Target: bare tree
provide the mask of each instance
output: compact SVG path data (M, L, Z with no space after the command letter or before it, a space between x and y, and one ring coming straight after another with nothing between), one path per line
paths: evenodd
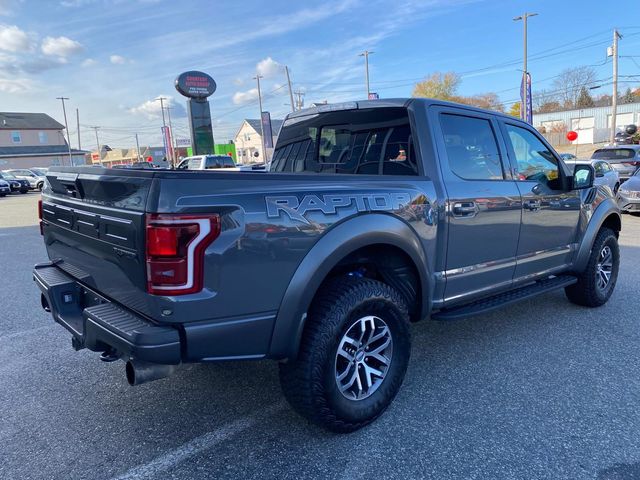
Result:
M552 85L554 90L557 94L559 102L566 108L573 108L576 104L582 88L587 88L593 84L596 78L596 72L592 67L586 66L564 69L554 81Z

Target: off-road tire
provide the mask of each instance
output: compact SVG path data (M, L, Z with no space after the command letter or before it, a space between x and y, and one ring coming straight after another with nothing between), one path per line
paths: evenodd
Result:
M578 282L565 288L565 293L568 299L573 303L584 306L591 307L598 307L604 305L610 297L616 285L619 266L620 255L617 237L614 231L608 228L602 228L598 233L594 242L586 269L578 275ZM613 258L613 263L609 282L605 290L598 288L596 278L598 265L602 251L606 246L610 247Z
M329 281L322 286L309 311L297 358L280 364L280 381L284 395L294 410L313 423L335 432L351 432L363 427L378 418L390 404L400 389L409 360L411 347L408 308L403 298L393 287L376 280L346 276ZM364 316L375 316L384 320L391 334L393 350L387 372L379 386L369 397L358 400L352 400L344 396L339 389L336 380L336 353L342 338L353 323Z

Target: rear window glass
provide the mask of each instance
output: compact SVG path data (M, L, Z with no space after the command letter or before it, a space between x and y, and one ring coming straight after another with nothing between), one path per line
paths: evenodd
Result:
M636 151L634 149L624 148L618 148L616 149L603 149L597 150L593 153L592 158L597 159L604 159L611 160L620 159L620 160L633 158L636 154Z
M282 172L331 173L385 175L417 175L418 171L415 150L407 110L403 108L387 108L330 112L306 117L289 119L282 128L272 161L270 172Z
M228 156L208 156L206 158L205 169L230 168L235 167L235 165L232 158Z

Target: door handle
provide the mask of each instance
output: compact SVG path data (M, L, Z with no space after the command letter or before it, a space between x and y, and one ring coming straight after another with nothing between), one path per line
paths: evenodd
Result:
M454 203L452 210L452 215L455 217L465 217L470 218L475 216L478 212L478 208L475 202L460 202L458 203Z
M523 207L524 208L531 211L536 211L540 209L541 207L541 201L539 200L529 200L524 202Z

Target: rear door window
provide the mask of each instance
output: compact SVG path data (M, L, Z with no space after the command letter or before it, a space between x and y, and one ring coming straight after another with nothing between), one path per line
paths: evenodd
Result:
M504 175L500 155L496 139L491 123L488 119L458 115L454 114L442 113L439 118L444 138L446 151L450 169L459 177L466 180L504 180Z
M385 108L329 112L318 115L290 119L285 122L279 137L270 170L274 172L300 172L383 175L418 175L418 169L407 110L403 108Z

